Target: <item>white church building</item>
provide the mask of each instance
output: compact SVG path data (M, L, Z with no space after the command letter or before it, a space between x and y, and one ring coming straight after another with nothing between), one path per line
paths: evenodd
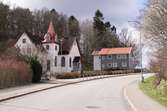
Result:
M31 56L37 56L39 59L43 67L43 70L47 72L51 72L52 74L68 72L80 72L81 70L81 53L80 51L78 42L76 38L64 38L58 39L58 37L54 29L52 22L50 22L48 30L44 37L40 37L35 35L24 32L18 40L15 45L15 47L19 48L21 54Z

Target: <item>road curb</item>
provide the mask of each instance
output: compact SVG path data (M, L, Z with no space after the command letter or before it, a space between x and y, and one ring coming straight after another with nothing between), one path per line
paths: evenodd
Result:
M133 111L139 111L137 109L130 99L127 94L126 86L127 87L126 85L123 89L123 95L125 99L126 102L127 100L127 103ZM131 84L131 83L130 82L130 84Z
M83 82L96 80L101 79L110 78L115 77L128 76L127 74L122 74L118 75L113 75L105 77L92 78L90 79L82 80L74 82L66 83L62 84L49 87L41 89L35 90L36 91L31 91L26 93L20 94L13 96L0 99L0 102L6 101L12 99L20 97L31 94L43 91L55 88L65 86L74 84ZM134 75L136 74L132 74L130 75Z

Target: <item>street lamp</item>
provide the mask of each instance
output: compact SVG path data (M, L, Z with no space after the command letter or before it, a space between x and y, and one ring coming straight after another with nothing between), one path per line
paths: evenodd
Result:
M142 43L141 45L142 39L142 35L140 30L140 59L141 73L141 82L144 82L143 70L142 59ZM130 22L136 23L141 26L141 23L138 21L127 21Z

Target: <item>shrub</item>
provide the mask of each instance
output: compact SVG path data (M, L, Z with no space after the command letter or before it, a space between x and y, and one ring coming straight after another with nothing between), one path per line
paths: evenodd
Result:
M13 86L23 85L31 83L32 74L31 71L30 66L24 61L19 61L14 58L10 58L9 60L6 56L6 58L0 58L0 88L12 87Z
M83 67L85 71L89 71L93 70L93 69L92 65L88 64L85 64Z
M77 78L81 77L81 74L76 72L72 72L68 73L60 74L56 75L57 80L58 79L70 79Z
M31 58L30 61L32 72L33 73L32 80L33 83L37 83L40 82L42 74L42 66L37 59L33 58Z

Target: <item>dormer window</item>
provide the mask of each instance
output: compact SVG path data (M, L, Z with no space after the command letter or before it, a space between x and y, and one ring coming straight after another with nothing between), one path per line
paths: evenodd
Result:
M22 41L22 43L26 43L26 39L24 38Z
M49 50L49 45L46 45L46 49Z

